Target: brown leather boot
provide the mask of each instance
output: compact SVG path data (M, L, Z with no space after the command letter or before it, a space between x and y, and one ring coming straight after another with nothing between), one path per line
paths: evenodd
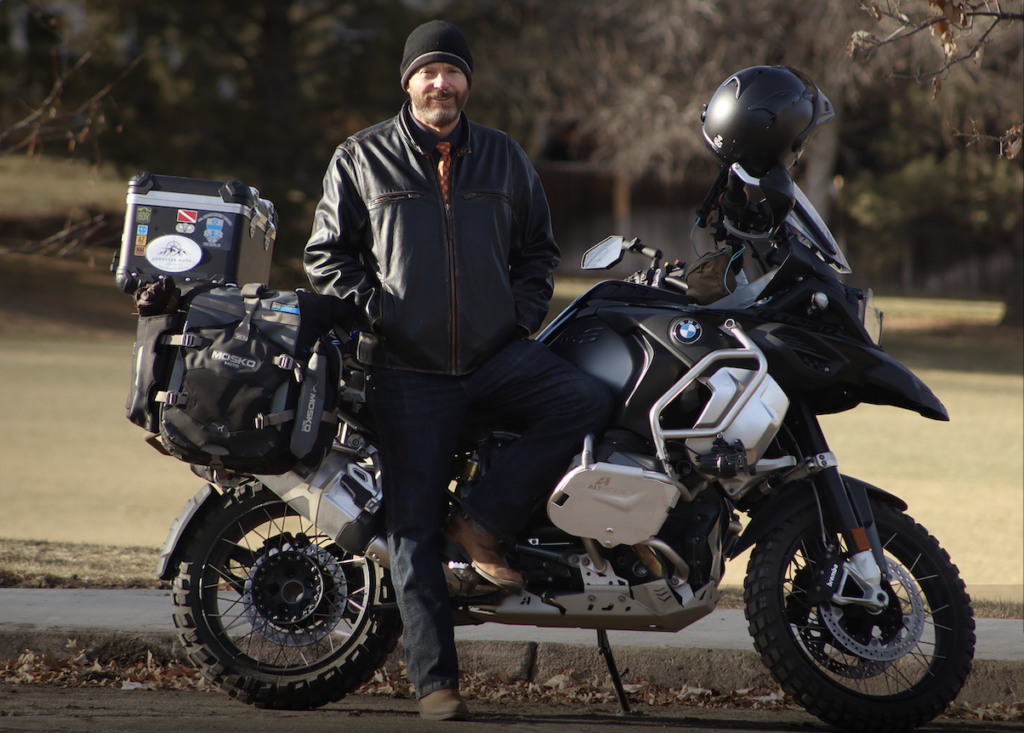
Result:
M478 524L459 511L450 521L444 530L444 534L462 547L472 560L472 566L486 579L500 588L510 592L517 592L523 589L523 578L519 573L506 565L498 552L499 540Z
M428 720L466 720L469 716L468 706L457 690L445 688L429 694L419 700L421 718Z

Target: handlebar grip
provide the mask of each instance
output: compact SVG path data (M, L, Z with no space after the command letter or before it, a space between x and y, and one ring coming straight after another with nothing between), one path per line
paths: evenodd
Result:
M662 258L662 254L661 250L643 245L637 237L632 242L629 247L631 251L639 253L644 256L652 259L659 260Z

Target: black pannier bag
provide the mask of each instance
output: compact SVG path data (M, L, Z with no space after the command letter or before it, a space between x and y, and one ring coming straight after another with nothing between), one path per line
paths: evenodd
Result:
M336 403L341 361L340 347L329 334L345 307L340 299L313 293L270 290L257 283L240 287L199 280L174 290L173 281L163 280L135 294L141 310L133 356L132 381L126 407L129 420L156 435L164 451L190 464L255 474L279 474L293 469L300 460L309 467L317 464L334 439L338 425ZM164 304L162 313L143 315L157 309L148 306L154 297Z

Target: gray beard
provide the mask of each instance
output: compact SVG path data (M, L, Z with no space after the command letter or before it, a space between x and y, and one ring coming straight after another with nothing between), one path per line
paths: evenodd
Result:
M449 98L455 100L455 105L437 105L428 97L417 98L411 96L411 105L414 116L423 123L436 128L443 128L458 120L468 96L468 92L461 100L456 96Z

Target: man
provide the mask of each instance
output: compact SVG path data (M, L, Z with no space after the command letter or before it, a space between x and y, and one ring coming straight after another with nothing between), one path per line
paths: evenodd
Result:
M466 718L468 711L458 692L458 666L448 592L439 552L442 532L465 550L476 571L509 594L522 590L523 578L503 560L498 543L513 541L540 499L551 490L588 433L602 431L612 406L607 388L527 337L542 324L553 288L552 272L558 260L547 203L538 177L521 148L504 133L470 122L462 111L472 82L473 60L465 36L451 24L435 20L414 30L408 39L399 72L409 99L396 117L354 135L338 148L324 178L324 191L305 253L305 268L315 289L349 300L360 312L357 354L370 371L367 398L377 422L392 576L403 621L408 674L417 689L422 717L439 720ZM447 524L445 495L461 425L471 402L530 420L535 425L505 451Z

